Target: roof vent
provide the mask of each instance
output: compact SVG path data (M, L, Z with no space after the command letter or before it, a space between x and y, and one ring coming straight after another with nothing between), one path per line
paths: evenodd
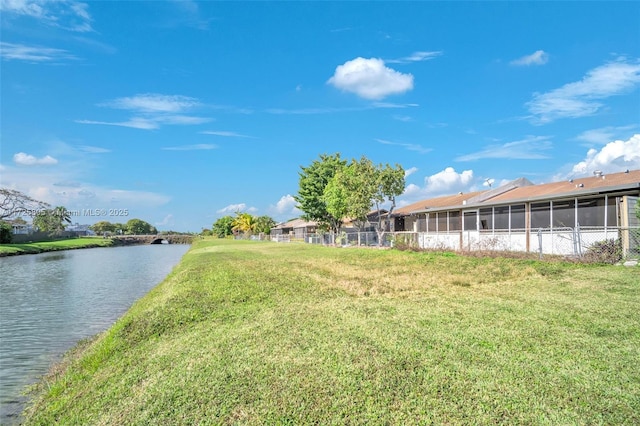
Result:
M578 185L577 183L576 188L580 188L584 187L584 184L582 183L579 184Z
M601 177L603 176L603 172L600 170L595 170L593 173L593 175L597 177Z

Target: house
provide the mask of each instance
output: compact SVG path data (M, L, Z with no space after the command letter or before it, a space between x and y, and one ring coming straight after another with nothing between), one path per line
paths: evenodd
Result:
M353 219L345 219L343 225L342 230L346 232L375 232L378 221L378 215L380 214L383 220L386 220L388 211L384 209L378 210L373 210L366 214L366 219L364 222Z
M12 220L4 220L11 225L13 235L27 235L32 233L33 229L32 225L27 223L23 220L16 219Z
M640 170L628 171L619 173L607 174L596 171L592 177L535 185L522 177L495 189L428 199L399 208L393 212L394 229L419 233L419 245L424 248L444 248L456 250L497 249L569 255L577 255L595 242L610 239L621 239L626 253L638 251L638 222L635 211L640 193Z
M306 221L300 218L296 218L277 225L271 229L271 238L277 240L281 236L288 236L292 238L305 240L308 236L317 232L317 222L311 221Z
M90 225L84 224L74 223L76 224L70 224L66 226L65 230L73 233L73 235L78 236L96 236L95 232L90 229Z

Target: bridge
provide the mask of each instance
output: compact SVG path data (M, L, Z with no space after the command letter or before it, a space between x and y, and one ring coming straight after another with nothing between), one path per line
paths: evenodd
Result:
M116 244L121 245L148 244L191 244L193 237L192 235L174 234L169 234L165 235L118 235L110 237Z

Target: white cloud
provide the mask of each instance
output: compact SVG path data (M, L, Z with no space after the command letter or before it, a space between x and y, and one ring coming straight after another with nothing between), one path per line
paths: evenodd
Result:
M405 171L405 178L415 173L419 170L417 167L412 167L406 170Z
M162 150L177 151L182 151L205 150L212 150L218 148L218 146L214 144L195 144L193 145L188 145L169 147L165 147L161 148Z
M374 102L369 105L354 107L336 107L314 108L291 109L271 108L264 110L268 113L281 115L284 114L301 115L324 114L348 112L354 112L363 111L380 108L403 108L418 107L420 104L410 103L402 104L383 102Z
M417 51L409 56L397 59L390 59L385 62L392 63L403 63L418 62L430 60L442 55L443 51Z
M4 42L0 42L0 56L5 60L18 60L30 62L58 62L68 60L79 59L66 50L60 49L37 46L29 46L21 44L17 44Z
M0 0L0 10L3 14L11 17L20 16L24 16L39 20L46 25L56 27L75 32L86 32L93 31L91 24L92 18L88 10L88 4L71 0L59 0L55 1L47 0Z
M399 94L413 89L413 75L409 74L404 74L387 67L382 59L372 58L367 59L359 57L337 67L333 76L328 81L328 83L341 90L354 93L363 98L377 100L393 94Z
M430 152L433 150L430 148L426 148L420 145L416 144L403 143L395 142L390 141L381 139L374 139L378 142L385 145L398 146L405 148L407 150L417 152L420 154L425 154Z
M246 135L231 131L201 131L200 134L204 134L226 137L249 138L254 138L254 137Z
M275 215L284 215L297 216L302 213L297 207L297 203L292 195L288 194L281 197L275 205L270 205L269 212Z
M160 222L156 222L155 225L160 226L172 225L174 222L173 215L171 214L167 214Z
M159 128L159 124L152 120L136 117L135 117L127 121L119 122L110 122L90 120L75 120L76 123L84 124L99 125L105 125L125 127L141 129L147 130L151 130Z
M610 142L599 150L593 149L589 150L584 160L574 165L572 169L572 175L589 175L596 170L600 170L607 173L624 171L626 169L640 169L640 134L636 134L626 141L618 140Z
M109 121L85 120L76 120L76 123L118 126L148 130L157 129L163 125L195 125L213 121L210 118L186 115L182 113L202 105L196 98L179 95L164 95L151 93L119 98L99 104L98 106L131 111L136 115L127 120L115 122Z
M16 164L25 166L40 165L53 165L58 163L58 160L48 155L41 158L38 158L32 155L27 154L23 152L19 152L14 155L13 159Z
M244 203L240 203L236 204L231 204L216 211L217 213L222 214L234 214L237 212L248 212L250 213L258 211L258 209L254 207L249 207Z
M119 109L131 110L143 113L176 113L190 109L200 105L199 101L195 98L179 95L167 95L151 93L139 94L132 97L126 97L118 98L99 105Z
M587 74L582 80L570 83L546 93L536 93L526 106L533 115L535 122L542 124L550 122L560 118L576 118L595 114L603 105L598 100L630 92L640 84L640 61L631 62L622 58L591 70Z
M474 161L487 158L514 159L545 159L550 157L541 152L552 148L551 136L527 136L525 139L511 142L500 145L490 145L486 147L481 151L457 157L454 161Z
M617 138L620 134L624 133L629 134L631 130L639 126L621 126L617 127L613 126L608 126L601 128L588 130L583 132L576 137L576 139L592 145L603 145Z
M111 150L105 148L92 146L84 145L78 147L80 150L84 152L96 154L107 153L111 152Z
M444 170L426 178L425 179L425 189L431 193L450 193L457 192L459 189L467 187L473 180L473 170L466 170L459 173L452 167L446 167Z
M514 60L509 63L512 65L520 66L541 65L548 63L549 55L542 50L539 50L531 54L524 56L518 59Z
M424 186L413 184L407 185L398 205L403 206L422 199L454 194L461 191L465 192L469 192L472 188L474 184L474 174L472 170L466 170L459 173L452 167L447 168L424 179Z
M108 209L112 208L127 209L129 213L129 218L122 217L124 222L132 217L153 217L156 213L156 209L170 201L170 197L161 193L117 188L94 184L83 180L87 175L88 166L86 159L81 158L76 160L65 161L65 167L33 167L7 166L2 172L2 185L9 188L18 190L34 198L48 203L52 205L64 205L68 210L97 209ZM80 216L73 219L81 223L92 223L99 220L108 220L113 221L114 217L88 216Z

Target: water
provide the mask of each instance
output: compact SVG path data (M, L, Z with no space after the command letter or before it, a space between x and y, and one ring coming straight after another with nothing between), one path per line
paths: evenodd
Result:
M26 399L22 394L25 386L36 382L62 354L83 338L92 336L106 329L136 301L162 280L178 262L190 246L165 244L76 250L0 258L0 424L17 424Z

